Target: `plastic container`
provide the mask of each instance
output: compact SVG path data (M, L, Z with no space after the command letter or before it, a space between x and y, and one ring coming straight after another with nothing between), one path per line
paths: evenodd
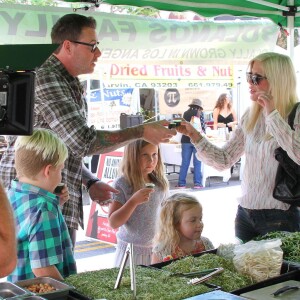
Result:
M145 186L147 188L155 188L155 184L151 183L146 183Z
M300 281L300 270L298 269L297 269L269 279L260 282L243 288L237 290L231 291L232 294L239 295L243 294L259 289L287 281L292 280ZM283 298L277 297L278 298L282 299Z
M247 286L243 288L228 292L230 294L238 296L244 293L272 285L278 283L290 280L295 280L300 281L300 265L291 262L283 261L281 269L281 275L262 281L258 283ZM178 259L168 261L150 265L152 267L160 269ZM214 249L206 251L194 255L192 256L197 257L207 253L217 254L217 249ZM209 298L204 298L210 296L207 292L206 294L199 295L199 299L211 299ZM222 298L220 299L231 299L231 298ZM196 300L197 297L191 299ZM238 298L232 298L233 300ZM223 287L218 287L221 289Z

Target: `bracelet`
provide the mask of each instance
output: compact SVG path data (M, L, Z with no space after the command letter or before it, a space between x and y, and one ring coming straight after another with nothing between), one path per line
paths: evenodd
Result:
M195 144L201 141L203 137L200 133L197 133L197 135L196 139L199 138L196 142L191 136L191 140L193 144Z
M88 192L91 186L95 183L101 180L97 178L93 178L89 180L88 180L85 186L86 187L86 191Z

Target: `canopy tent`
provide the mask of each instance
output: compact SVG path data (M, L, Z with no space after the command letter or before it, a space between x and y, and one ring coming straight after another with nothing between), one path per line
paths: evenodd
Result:
M287 26L288 20L288 16L295 16L295 27L300 27L300 13L298 12L300 9L300 0L291 1L285 0L172 0L174 1L166 0L105 0L104 2L113 5L126 5L144 7L152 7L160 10L175 11L181 12L186 11L193 11L202 16L209 17L213 17L221 15L246 16L257 17L261 18L264 17L272 19L276 23L280 23L284 26ZM70 0L72 3L74 0ZM94 2L93 0L89 2Z
M144 7L152 7L161 10L184 12L185 11L192 11L204 17L213 17L222 15L243 16L247 16L263 18L269 18L274 22L287 28L289 35L287 48L292 58L293 56L293 49L294 33L293 29L296 27L300 27L300 0L171 0L138 0L104 0L104 2L113 5L126 5ZM98 0L91 0L90 2L98 3ZM69 0L72 2L75 0Z

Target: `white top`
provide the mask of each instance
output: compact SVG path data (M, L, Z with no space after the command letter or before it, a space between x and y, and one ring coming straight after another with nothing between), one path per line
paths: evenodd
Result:
M152 241L155 231L155 223L161 206L161 202L168 196L167 192L165 193L160 186L156 184L154 192L150 194L148 202L138 205L126 223L121 226L120 227L117 233L118 244L122 244L125 249L128 243L134 243L136 253L142 253L147 252L147 248L150 249L150 254L152 247ZM119 194L114 194L113 196L114 200L124 205L133 194L132 187L128 183L123 176L116 178L113 187L119 190Z
M252 209L279 209L286 210L291 206L273 198L272 194L273 192L278 164L274 156L274 150L281 146L295 162L300 164L300 106L298 106L294 122L295 131L292 130L287 122L280 115L276 109L266 117L262 112L253 131L251 134L245 134L245 121L249 115L249 108L242 118L240 124L234 132L229 141L221 148L219 148L211 143L204 137L200 142L195 145L199 159L205 163L219 170L223 170L228 168L238 161L241 156L245 153L245 165L241 183L242 195L238 200L240 205L245 208ZM263 139L268 132L272 137L269 139Z

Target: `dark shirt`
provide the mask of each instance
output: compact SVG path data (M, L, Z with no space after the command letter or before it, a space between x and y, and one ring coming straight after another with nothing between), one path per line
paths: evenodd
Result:
M227 125L229 123L234 121L234 118L232 113L230 114L226 117L225 117L220 114L218 116L218 120L217 118L218 123L223 123ZM232 131L232 128L230 127L227 128L229 129L227 130Z
M190 122L193 116L196 116L197 112L197 110L191 108L184 112L183 117L186 121ZM204 114L202 111L200 114L200 121L202 130L205 134L205 132L206 126L205 128ZM191 143L189 136L183 135L182 134L181 143Z

